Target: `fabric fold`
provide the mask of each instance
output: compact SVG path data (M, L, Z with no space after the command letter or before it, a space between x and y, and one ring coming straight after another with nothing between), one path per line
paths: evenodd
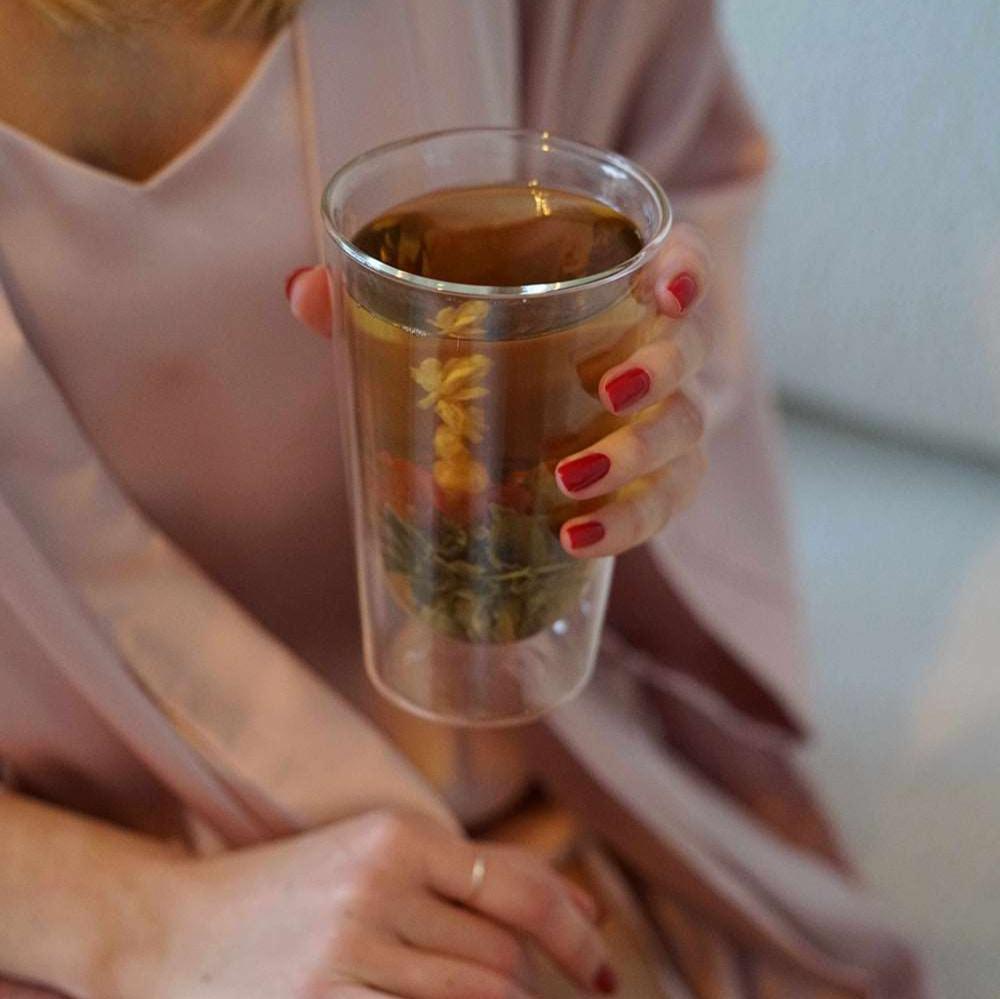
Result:
M455 820L411 764L349 704L293 656L151 525L122 493L87 442L54 385L25 342L8 307L0 301L0 492L14 512L5 507L0 586L21 618L50 643L65 635L57 660L87 701L136 748L145 746L153 729L172 733L173 753L183 750L189 761L183 777L175 770L168 778L179 798L187 798L193 771L192 749L228 782L228 793L260 820L256 834L286 832L392 802L429 812L450 825ZM367 763L363 772L348 765L360 752ZM70 592L75 593L87 612L73 611ZM34 439L32 461L18 458ZM65 646L75 643L81 651L70 659ZM247 826L237 832L238 841L247 841ZM149 751L147 761L155 765L159 754ZM335 777L337 795L326 793ZM22 530L14 514L29 526ZM62 633L53 625L65 621Z

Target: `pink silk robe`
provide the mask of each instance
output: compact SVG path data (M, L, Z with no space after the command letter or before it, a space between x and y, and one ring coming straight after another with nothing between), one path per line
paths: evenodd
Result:
M608 633L597 678L579 699L512 737L466 741L462 750L496 802L532 776L580 813L640 877L647 909L668 940L687 941L702 956L684 971L691 996L918 996L926 994L911 955L845 872L793 761L808 703L775 467L773 418L759 380L741 306L741 263L746 228L767 150L731 79L708 4L698 2L443 0L313 2L298 18L296 84L306 152L301 187L313 198L320 178L363 149L415 132L473 124L526 124L624 151L660 177L680 214L705 229L718 263L707 308L724 336L697 386L708 416L710 473L697 504L642 550L620 559ZM39 345L26 337L14 290L0 288L0 759L12 787L140 829L183 838L196 849L234 848L389 803L421 808L455 824L476 813L476 779L453 794L406 758L407 739L434 740L398 721L389 739L364 693L340 688L267 625L204 549L181 545L185 524L171 525L120 465ZM0 276L6 283L32 245L31 197L62 197L74 240L73 205L92 189L15 134L0 144ZM202 207L184 198L181 169L171 164L138 194L182 231L214 224ZM337 654L362 676L354 623L339 634ZM173 267L148 276L184 297L185 261L179 252ZM338 603L353 607L353 577L345 564ZM241 276L219 273L219 286L242 295ZM456 755L439 732L446 772ZM279 196L270 208L275 227L283 210ZM117 357L103 359L113 385ZM67 187L47 186L58 170ZM257 204L256 224L272 224ZM82 236L100 247L97 229Z

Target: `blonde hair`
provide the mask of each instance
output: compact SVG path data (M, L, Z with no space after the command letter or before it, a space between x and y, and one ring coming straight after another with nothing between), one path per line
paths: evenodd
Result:
M184 6L188 13L219 30L252 27L275 29L290 18L302 0L172 0L179 7ZM129 4L120 0L27 0L41 13L61 28L68 30L83 25L97 26L112 29L120 28L128 23L129 15L122 12Z

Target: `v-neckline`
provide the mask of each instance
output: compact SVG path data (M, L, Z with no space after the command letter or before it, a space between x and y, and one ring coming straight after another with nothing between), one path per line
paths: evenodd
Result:
M184 172L211 149L232 126L256 94L279 61L279 56L290 43L293 24L287 24L269 41L250 74L233 95L222 110L198 136L144 180L136 180L92 164L62 151L10 124L0 120L0 136L30 149L43 158L80 175L110 187L137 194L154 191Z

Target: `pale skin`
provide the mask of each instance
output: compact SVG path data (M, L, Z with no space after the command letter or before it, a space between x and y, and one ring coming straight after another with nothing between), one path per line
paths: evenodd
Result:
M397 997L401 999L523 999L533 994L523 958L529 939L586 990L609 991L606 948L595 926L596 903L542 860L521 848L471 842L458 832L415 814L378 810L256 848L238 849L213 859L192 858L156 840L11 793L0 796L0 976L29 980L83 999L201 999L296 999ZM64 37L20 1L0 4L0 119L70 157L137 181L150 176L184 149L218 116L251 73L269 39L257 34L210 36L186 19L182 0L130 0L125 8L136 20L125 36L94 32ZM587 449L608 456L608 471L598 482L569 494L579 498L599 496L636 482L627 500L610 503L585 521L600 520L605 536L587 547L572 546L573 520L562 527L563 544L580 558L620 552L647 539L691 498L702 473L701 418L684 391L708 353L711 337L698 316L697 304L708 284L710 261L698 231L678 225L660 259L655 301L666 320L662 336L602 378L601 399L616 410L610 387L618 376L639 369L647 391L617 412L642 411L642 420ZM290 309L305 325L327 336L332 328L326 272L315 267L298 274L290 289ZM470 896L475 855L488 861L482 889Z
M432 819L414 813L375 811L257 847L235 850L211 859L192 858L147 838L10 793L0 794L0 975L43 984L72 996L99 999L366 999L385 995L410 999L523 999L532 995L523 943L530 938L587 991L598 981L607 954L595 924L594 900L539 858L520 848L471 842ZM486 860L486 877L473 895L471 873L477 854Z

